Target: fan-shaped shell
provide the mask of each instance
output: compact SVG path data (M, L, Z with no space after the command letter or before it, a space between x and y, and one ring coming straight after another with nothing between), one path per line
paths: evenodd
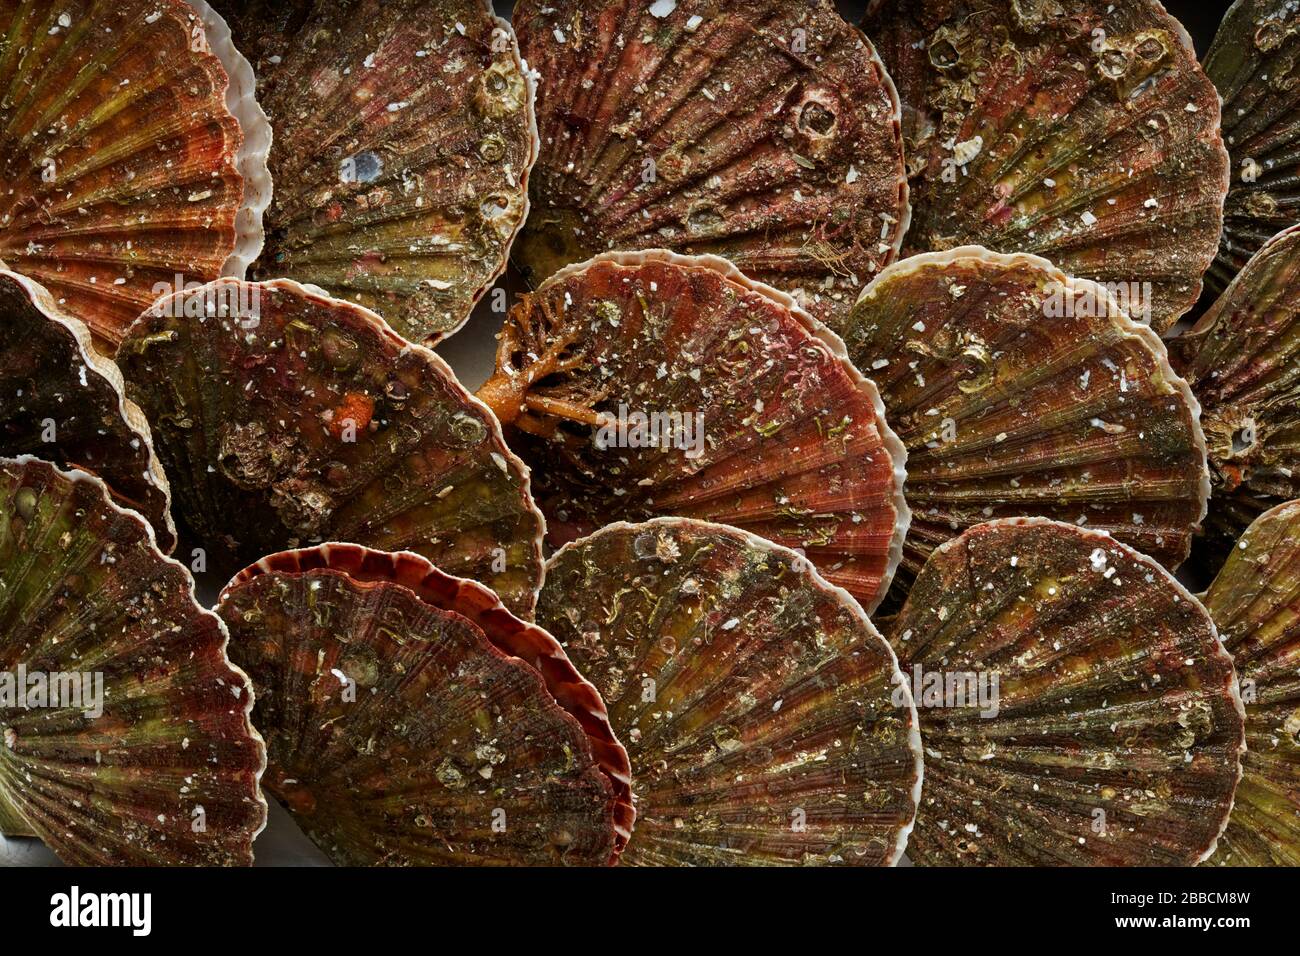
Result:
M1229 824L1210 863L1233 865L1300 865L1300 613L1300 501L1291 501L1269 510L1251 525L1203 599L1239 672L1246 709L1247 751L1243 759L1243 774Z
M915 710L890 648L848 593L827 584L801 555L734 528L689 519L663 518L642 524L615 524L559 550L550 560L537 614L606 699L615 732L630 747L638 825L622 861L635 865L892 864L903 854L921 786L921 757Z
M94 474L105 482L117 503L142 513L151 523L161 550L169 553L175 545L175 528L171 519L169 485L153 450L151 432L140 409L127 399L118 367L94 352L87 326L61 311L45 289L23 276L0 269L0 437L0 456L37 455L65 468L74 467Z
M1225 551L1254 518L1274 505L1300 496L1300 225L1283 231L1264 245L1189 333L1173 341L1170 348L1201 403L1214 489L1208 524L1214 544Z
M256 220L240 214L245 184L239 170L241 132L225 101L228 78L217 58L206 51L202 25L191 8L179 0L124 0L112 3L73 0L49 5L8 0L0 5L0 30L6 54L0 61L0 164L7 185L0 207L0 257L8 267L40 281L64 309L88 324L98 344L112 352L129 324L165 289L217 277L236 249L257 245Z
M526 60L539 71L538 122L543 151L532 186L534 209L516 253L539 282L564 265L610 249L671 248L677 252L726 256L750 276L792 293L818 318L846 309L864 282L896 257L909 217L897 94L868 39L840 18L830 0L598 0L525 0L515 5L515 21Z
M266 808L257 784L265 763L264 745L248 721L253 697L246 676L226 660L226 632L220 620L196 604L187 570L158 553L150 528L138 515L111 504L104 484L84 472L62 472L36 458L0 459L0 783L0 831L38 835L65 863L104 865L251 865L253 839L265 822Z
M528 213L528 176L538 154L530 85L510 23L493 16L488 0L290 0L216 0L213 5L229 22L238 48L251 59L258 81L259 99L275 130L269 159L276 190L267 214L267 246L252 272L259 279L285 276L319 285L337 296L381 312L397 331L414 341L433 342L461 328L479 298L505 270L509 248Z
M1206 277L1209 285L1220 293L1273 234L1300 221L1300 194L1293 176L1300 139L1300 75L1296 71L1300 14L1288 0L1237 0L1228 10L1204 60L1205 71L1222 96L1222 133L1231 158L1231 184L1225 204L1223 234L1217 258Z
M319 847L340 865L604 863L625 843L632 823L627 754L613 736L603 702L549 634L512 616L492 593L479 585L443 574L417 554L377 552L351 545L336 544L270 556L238 575L224 590L218 610L232 630L231 654L250 672L260 692L255 717L268 738L267 789L283 800Z
M1058 522L1033 518L989 521L940 546L928 560L888 635L915 692L926 759L926 782L908 855L916 863L950 865L1188 865L1208 857L1228 820L1244 751L1243 712L1233 667L1203 606L1156 563L1104 534Z
M1158 332L1167 329L1198 300L1203 275L1218 246L1229 161L1219 130L1219 101L1181 25L1155 0L874 0L864 23L899 88L915 212L906 245L914 251L943 250L971 242L1001 251L1036 253L1051 259L1067 273L1128 289Z
M493 415L463 389L441 358L393 333L376 314L285 280L251 284L229 279L160 300L132 329L119 355L130 393L146 412L175 495L175 514L187 545L202 547L215 564L228 567L286 547L331 538L418 552L444 568L491 584L511 609L529 617L540 582L543 519L532 503L527 469L508 451Z
M1039 256L995 254L977 246L915 256L887 268L865 291L840 329L852 360L879 385L889 420L908 449L907 499L914 512L903 560L910 579L934 547L966 528L992 517L1045 516L1107 530L1173 568L1186 558L1209 496L1205 441L1198 422L1198 406L1186 383L1172 371L1164 345L1150 329L1130 320L1104 286L1068 277Z
M899 561L909 513L902 498L905 452L885 422L878 394L844 356L843 343L783 294L747 279L725 260L652 252L605 255L559 272L512 310L500 339L497 373L479 393L512 429L510 442L535 469L540 503L548 516L551 540L559 545L616 519L676 515L727 522L807 553L828 578L874 609Z

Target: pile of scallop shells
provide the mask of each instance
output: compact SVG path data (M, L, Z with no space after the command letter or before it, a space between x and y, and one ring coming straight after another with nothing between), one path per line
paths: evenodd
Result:
M858 27L826 0L519 0L508 23L484 0L79 0L0 3L0 424L0 842L39 839L65 863L247 866L273 797L328 859L342 865L1300 865L1300 186L1300 14L1288 0L1236 0L1201 66L1184 29L1156 0L874 0ZM493 372L474 390L433 349L495 311L501 324Z

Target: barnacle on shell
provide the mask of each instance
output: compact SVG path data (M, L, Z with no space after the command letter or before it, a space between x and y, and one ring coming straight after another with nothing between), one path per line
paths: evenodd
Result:
M6 266L44 284L61 307L87 324L99 345L111 354L129 324L163 291L191 281L207 281L241 264L237 252L258 246L261 226L247 211L241 163L256 161L242 153L242 132L226 101L228 78L217 57L207 52L203 26L194 11L180 0L121 0L109 4L84 0L37 4L6 0L0 4L0 30L6 54L0 61L0 93L4 122L0 140L0 165L7 186L0 200L0 257Z
M622 860L630 865L892 865L903 855L921 787L921 754L915 710L893 654L851 596L825 581L802 555L740 530L693 519L662 518L641 524L615 524L560 549L550 560L537 614L607 701L612 726L630 753L638 824Z
M899 89L914 208L906 249L936 252L972 242L1005 253L1023 252L1044 255L1070 275L1129 286L1150 303L1150 325L1164 332L1197 301L1204 274L1218 247L1228 180L1228 155L1219 132L1220 99L1199 66L1187 32L1154 0L873 0L864 23Z
M1288 228L1267 242L1234 278L1223 294L1189 332L1171 342L1170 349L1200 402L1214 487L1207 524L1210 549L1224 553L1253 519L1272 506L1300 496L1300 225Z
M247 669L259 690L254 718L268 739L267 789L282 800L322 852L341 865L601 865L616 859L633 825L627 754L614 737L601 696L576 671L552 636L512 616L493 593L473 582L445 575L416 554L377 552L354 545L332 544L268 557L240 573L224 590L217 610L231 628L231 657Z
M506 447L493 414L462 388L444 362L429 350L400 338L376 314L286 280L255 284L227 279L162 299L134 325L118 355L130 394L146 412L173 489L175 517L187 546L203 548L212 564L230 570L280 549L332 538L421 553L446 570L489 583L513 611L529 617L540 581L542 520L531 499L527 469Z
M1300 47L1300 11L1288 0L1237 0L1228 10L1204 60L1205 71L1222 96L1222 133L1230 155L1231 183L1225 203L1223 233L1217 257L1207 275L1207 284L1220 293L1249 260L1275 233L1300 221L1297 209L1300 198L1294 175L1296 146L1300 136L1300 72L1296 70Z
M1209 857L1227 822L1241 770L1244 713L1233 666L1204 607L1157 563L1102 533L1040 518L999 519L977 526L934 550L887 635L915 692L925 756L925 785L908 853L915 863L947 865L1189 865Z
M62 311L43 287L20 275L0 269L0 456L34 455L63 467L90 472L105 482L116 503L139 512L151 522L158 545L166 554L175 546L175 529L169 512L170 488L153 448L150 429L140 409L125 397L124 384L117 366L95 353L86 325Z
M1203 599L1219 630L1227 650L1233 655L1245 702L1247 751L1243 759L1243 773L1228 826L1210 863L1227 865L1300 866L1300 669L1300 617L1295 610L1300 604L1300 501L1291 501L1269 510L1250 525Z
M406 338L431 344L462 327L479 298L505 270L510 246L528 214L528 176L538 154L531 88L510 23L493 16L488 0L214 0L213 7L228 21L238 48L253 62L259 100L275 130L269 160L276 191L266 215L266 247L251 271L260 280L283 276L318 285L334 295L378 311Z
M842 342L782 293L747 279L724 259L652 252L607 254L560 271L511 311L500 337L496 373L478 392L507 426L510 443L531 466L552 542L560 545L616 519L640 520L658 515L696 517L739 526L790 547L803 549L822 572L872 609L886 590L900 558L909 512L902 498L905 452L886 424L877 391L846 359Z
M265 764L265 748L248 720L253 696L247 679L225 656L226 632L219 618L196 604L190 574L157 550L150 527L136 514L113 505L102 482L84 472L64 472L33 458L0 459L0 834L37 836L66 863L104 865L247 865L252 863L252 840L265 823L266 807L257 783Z
M1089 280L1072 279L1038 256L994 254L980 247L961 247L947 252L920 254L890 266L865 290L845 322L838 326L852 360L879 385L889 421L908 449L907 500L913 512L903 561L909 581L936 545L989 518L1040 515L1105 530L1173 568L1188 556L1193 536L1205 514L1210 485L1197 403L1186 383L1172 371L1164 344L1148 327L1130 319L1110 290Z
M841 19L830 0L524 0L516 5L514 18L525 58L540 74L537 108L541 155L532 185L533 211L515 254L538 283L562 266L605 251L656 248L726 257L750 276L793 294L818 318L846 309L864 282L897 255L909 217L897 93L868 39Z

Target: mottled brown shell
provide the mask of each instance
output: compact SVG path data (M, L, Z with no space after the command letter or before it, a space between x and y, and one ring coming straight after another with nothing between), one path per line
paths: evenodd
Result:
M1225 826L1241 770L1244 714L1233 667L1203 606L1156 563L1104 534L1044 519L1001 519L974 527L938 548L927 562L888 634L916 696L926 761L926 780L908 857L923 865L1191 865L1209 856Z
M558 637L607 702L615 733L629 746L638 814L636 831L621 860L629 865L892 865L903 854L921 786L921 757L915 711L890 649L849 594L828 584L801 555L736 529L689 519L661 518L642 524L615 524L561 549L550 559L537 619Z
M513 16L527 62L540 72L537 113L542 152L532 187L534 209L515 255L538 283L568 264L610 249L662 249L727 257L750 276L793 294L819 319L848 308L863 283L896 257L909 217L897 94L868 39L841 18L828 0L521 0Z
M156 550L151 529L137 514L115 507L100 480L81 472L62 472L34 458L0 459L0 833L38 836L64 863L100 865L250 865L253 840L267 817L258 784L266 752L248 717L253 704L249 679L226 659L226 632L219 618L196 604L190 574ZM42 674L51 689L47 700L24 697L25 708L9 695Z
M1300 866L1300 612L1300 501L1291 501L1269 510L1250 525L1203 599L1235 661L1246 709L1247 751L1243 759L1243 774L1229 824L1210 863L1218 865Z
M632 818L627 755L611 731L604 704L549 634L512 616L490 591L472 582L444 575L417 554L378 552L345 543L270 556L238 575L224 590L218 610L232 631L231 655L248 669L260 692L254 717L268 738L267 784L324 852L339 865L598 865L613 861L630 834Z
M542 518L532 502L527 468L507 449L494 416L462 388L446 364L429 350L403 340L371 312L282 279L263 284L223 280L159 301L132 329L118 356L131 394L147 414L175 496L175 515L187 548L203 548L214 569L229 571L272 551L330 538L421 553L445 570L489 583L513 611L529 617L541 579Z
M214 279L241 243L257 243L257 222L238 218L244 199L244 181L238 167L242 133L226 105L227 76L217 58L207 52L203 27L193 10L180 0L119 0L110 4L83 0L37 4L6 0L0 4L0 167L7 185L0 199L0 257L6 266L44 284L61 307L87 324L101 347L111 354L127 328L158 295L184 283Z
M1300 137L1300 75L1295 68L1300 50L1300 11L1288 0L1236 0L1226 14L1204 60L1205 71L1221 95L1223 136L1230 155L1231 184L1225 204L1223 233L1217 258L1207 274L1207 284L1219 293L1274 234L1300 221L1296 210L1300 197L1295 178L1296 150Z
M864 23L899 89L915 213L905 246L912 251L938 251L973 242L1006 253L1023 252L1044 255L1067 273L1132 290L1156 331L1165 331L1198 300L1203 275L1218 247L1229 159L1219 131L1219 98L1198 64L1189 37L1156 0L874 0Z
M321 286L332 294L380 312L397 331L413 341L433 343L463 326L476 302L505 270L509 249L528 212L528 177L537 154L531 87L510 24L494 16L486 0L217 0L212 5L229 23L237 46L251 61L258 80L258 95L275 131L269 160L276 193L266 214L267 242L252 274L260 280L284 276Z
M803 549L828 579L852 592L870 611L885 592L900 558L909 512L902 498L905 452L885 420L878 394L845 357L843 343L784 294L751 281L723 259L654 252L610 254L560 271L511 311L500 338L496 373L478 393L507 425L510 443L532 467L552 543L562 544L616 519L641 520L659 515L677 515L726 522L788 546Z
M116 503L139 512L152 524L159 548L169 554L177 541L169 509L170 489L153 448L151 433L142 411L125 397L124 384L116 365L94 352L86 325L62 311L43 287L16 273L0 270L0 456L36 455L64 468L74 468L94 474L106 483Z
M936 546L975 524L997 517L1044 516L1108 531L1173 569L1188 556L1193 536L1205 514L1210 485L1198 406L1187 384L1172 371L1164 344L1149 328L1127 317L1115 297L1094 282L1072 279L1038 256L994 254L980 247L960 247L945 253L920 254L890 266L866 289L844 324L838 327L852 360L879 386L889 420L908 449L907 499L913 513L897 597Z
M1201 404L1214 489L1207 526L1212 550L1225 553L1257 515L1277 504L1300 496L1300 225L1283 231L1264 245L1189 333L1172 341L1170 348Z

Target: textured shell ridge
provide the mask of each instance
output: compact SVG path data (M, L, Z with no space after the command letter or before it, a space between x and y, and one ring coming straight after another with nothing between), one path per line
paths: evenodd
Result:
M273 134L270 124L256 97L256 79L249 61L235 48L230 29L221 16L204 0L186 0L203 23L210 49L220 61L228 76L226 102L229 110L239 123L243 140L236 160L245 182L244 200L237 219L238 233L234 250L223 265L221 275L244 279L247 268L260 256L264 243L263 216L272 199L273 185L268 163Z

